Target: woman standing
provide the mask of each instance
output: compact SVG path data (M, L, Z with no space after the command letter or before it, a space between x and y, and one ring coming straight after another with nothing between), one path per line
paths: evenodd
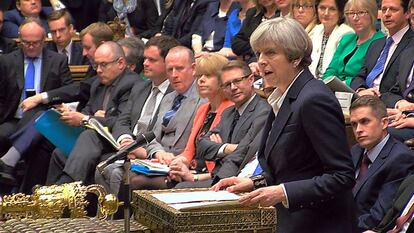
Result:
M312 46L309 37L300 24L292 19L285 17L271 20L261 24L252 35L251 40L252 47L258 56L258 62L265 84L276 88L269 97L268 101L273 110L269 115L263 131L263 136L258 153L259 162L264 172L260 175L247 178L230 177L220 181L213 187L214 191L224 187L231 192L252 191L241 196L239 200L241 204L252 206L275 206L278 218L275 232L292 233L349 233L356 232L356 220L354 215L352 190L355 174L346 138L343 114L338 102L332 92L321 81L314 79L308 68Z

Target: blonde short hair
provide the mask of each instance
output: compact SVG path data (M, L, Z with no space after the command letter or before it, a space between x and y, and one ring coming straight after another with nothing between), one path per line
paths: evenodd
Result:
M369 15L371 20L371 24L374 29L377 20L378 14L378 6L375 0L348 0L348 1L345 6L345 12L351 10L349 9L354 8L367 11Z
M228 63L228 59L225 57L221 55L215 53L212 53L205 55L200 58L196 60L196 76L207 75L209 75L216 76L220 82L221 69L224 66Z

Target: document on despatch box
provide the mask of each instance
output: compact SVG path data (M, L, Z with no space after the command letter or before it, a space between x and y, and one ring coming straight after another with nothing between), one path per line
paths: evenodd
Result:
M211 191L197 191L193 192L176 192L160 193L152 194L154 197L161 201L178 210L189 210L206 206L239 205L238 203L239 195L225 191L217 191L219 192Z

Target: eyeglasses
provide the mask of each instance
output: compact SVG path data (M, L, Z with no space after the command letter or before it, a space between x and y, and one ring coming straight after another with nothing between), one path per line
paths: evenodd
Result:
M26 47L30 47L30 46L34 47L38 47L42 44L43 40L42 38L42 40L34 41L28 41L21 39L21 44Z
M104 62L96 63L92 65L93 69L96 70L99 68L97 67L101 67L102 69L106 69L108 66L109 65L118 61L119 59L119 57L113 60L108 62Z
M318 7L318 11L323 12L327 14L329 13L330 14L336 13L338 10L337 8L333 7L328 7L319 5Z
M382 7L381 10L382 13L385 14L388 12L392 14L396 13L402 8L387 7Z
M249 74L238 78L236 78L232 80L222 84L221 87L224 89L231 89L231 85L233 84L234 85L239 86L243 80L248 78L252 74Z
M346 14L345 15L350 18L354 17L358 17L359 18L364 16L368 14L368 12L366 11L348 11L344 13Z
M313 8L315 7L311 4L294 4L294 8L298 10L302 8L304 10L308 10Z

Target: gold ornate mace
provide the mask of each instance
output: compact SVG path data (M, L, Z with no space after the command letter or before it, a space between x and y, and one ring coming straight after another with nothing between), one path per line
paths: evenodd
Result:
M75 182L59 185L35 187L32 195L27 195L20 193L12 195L7 195L0 199L0 218L9 219L31 218L35 219L42 218L61 218L64 211L68 211L70 214L70 218L79 218L86 217L85 207L89 204L85 198L87 193L91 193L98 196L98 207L97 218L104 219L109 215L113 214L118 210L119 203L116 197L112 194L107 194L104 188L99 185L94 185L84 186L79 182Z

